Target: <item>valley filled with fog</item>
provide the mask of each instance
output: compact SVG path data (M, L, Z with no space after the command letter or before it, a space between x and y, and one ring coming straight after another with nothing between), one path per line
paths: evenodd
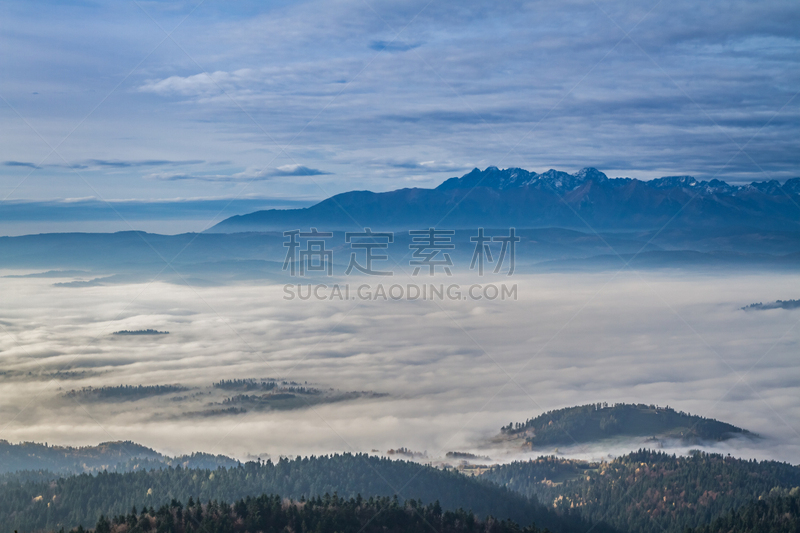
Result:
M515 450L486 447L502 425L527 419L552 409L594 402L658 404L731 423L759 434L760 440L737 439L713 445L659 443L679 453L698 447L744 457L800 462L797 352L800 310L770 309L754 312L740 309L750 304L791 298L800 278L795 273L742 274L665 270L527 274L492 281L518 285L518 300L346 301L285 300L284 286L265 281L209 286L160 282L91 286L57 286L77 277L0 277L3 305L0 314L0 349L4 362L0 398L5 438L12 442L33 441L65 445L85 445L128 439L170 454L204 451L244 458L353 451L382 453L399 446L423 453L417 460L437 460L450 451L470 451L499 462L554 453L555 449ZM301 402L291 406L216 413L225 396L211 385L219 380L273 378L324 391L330 401ZM180 384L182 392L126 400L102 399L71 392L88 387ZM599 459L649 445L643 440L559 448L559 455ZM395 276L390 283L462 283L466 288L475 278ZM169 335L114 335L118 330L167 330ZM2 276L20 276L33 271L3 270ZM364 279L340 279L355 286Z

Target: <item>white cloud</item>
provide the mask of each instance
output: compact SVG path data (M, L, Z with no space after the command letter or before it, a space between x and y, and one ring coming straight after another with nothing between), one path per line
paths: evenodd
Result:
M299 176L311 176L326 175L331 173L316 169L297 164L292 164L264 170L258 169L250 169L241 172L228 174L191 174L179 172L166 172L152 173L145 176L145 180L170 181L190 180L216 182L246 182L267 180L276 177Z
M286 302L281 287L262 283L190 288L159 283L66 289L52 287L53 279L0 279L6 300L0 343L6 375L0 385L0 410L8 419L20 413L7 428L3 438L79 444L130 438L169 452L201 450L241 455L255 453L287 454L379 449L402 446L430 452L469 449L510 421L521 421L550 409L595 401L657 403L736 424L769 437L756 447L728 443L733 455L800 461L795 429L800 426L796 380L797 314L789 311L743 313L737 308L753 301L787 299L786 287L797 286L797 275L711 277L646 273L613 278L609 273L519 276L519 302L411 302ZM97 385L181 383L200 386L219 379L269 376L305 380L342 389L388 392L389 398L342 403L289 412L250 413L241 418L182 421L152 419L153 410L163 412L174 408L144 401L122 406L86 405L88 413L57 399L58 390ZM148 328L171 331L162 338L119 338L108 335L115 330ZM84 375L51 383L36 374L64 366ZM594 453L589 449L576 449L575 455ZM754 365L742 384L737 380Z
M231 72L217 71L210 73L202 73L183 77L175 75L161 80L149 80L139 87L140 91L154 93L167 96L174 95L197 97L205 97L236 89L245 83L255 81L253 69L246 68Z

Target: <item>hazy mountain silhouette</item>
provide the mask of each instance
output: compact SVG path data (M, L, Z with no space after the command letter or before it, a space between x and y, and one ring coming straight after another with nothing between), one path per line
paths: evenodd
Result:
M585 168L574 174L553 170L539 174L516 168L501 170L494 166L483 170L475 169L462 177L449 179L434 189L403 189L381 193L353 191L336 195L308 208L260 211L226 219L212 228L210 232L275 231L313 227L328 230L362 228L406 229L432 226L452 228L501 227L533 228L553 226L583 230L641 230L658 229L668 223L673 227L703 226L708 227L746 226L763 229L800 230L800 178L793 178L782 184L776 181L756 182L742 186L731 185L719 180L699 181L690 176L671 176L649 181L627 178L610 179L595 168Z
M411 238L407 230L428 228L455 229L453 257L469 266L475 242L471 241L475 228L484 227L496 235L514 226L520 239L516 257L520 272L526 268L549 271L584 269L653 268L693 268L700 265L741 269L796 269L800 263L800 178L736 186L717 180L699 181L689 176L671 176L649 181L626 178L611 178L591 167L572 174L553 170L539 174L516 168L502 170L491 167L447 180L435 189L403 189L382 193L355 191L339 194L308 208L260 211L227 219L203 234L160 235L133 231L114 233L66 233L0 237L0 267L43 270L27 275L65 278L56 282L63 287L80 287L139 281L157 275L178 283L216 284L239 280L283 278L282 265L287 252L283 231L313 228L336 232L329 242L337 253L336 261L347 263L351 251L341 231L390 230L397 233L387 253L397 261L407 260Z

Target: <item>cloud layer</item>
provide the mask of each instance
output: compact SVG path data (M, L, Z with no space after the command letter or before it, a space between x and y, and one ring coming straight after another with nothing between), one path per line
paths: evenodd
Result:
M600 274L559 274L518 277L520 299L515 302L334 302L284 301L282 287L266 284L201 287L167 285L161 283L78 288L54 287L55 278L0 279L0 289L7 295L0 326L4 376L0 389L4 438L78 444L129 438L171 453L201 450L238 455L315 453L407 447L436 456L452 450L471 450L510 421L522 421L550 409L594 401L656 403L723 420L760 433L768 439L756 445L725 444L736 455L800 461L798 387L794 374L798 341L798 313L782 310L746 313L737 309L750 302L788 299L787 287L797 286L797 275L719 277L612 272ZM390 397L333 404L293 412L249 413L240 417L183 421L153 419L153 411L169 414L174 407L135 402L123 408L72 404L59 397L64 391L85 386L180 383L200 387L217 380L247 377L281 377L349 390L373 390L390 393ZM111 331L149 328L171 331L169 336L113 337ZM603 452L582 447L568 452L583 457ZM56 369L67 372L50 381ZM490 452L496 460L511 457Z

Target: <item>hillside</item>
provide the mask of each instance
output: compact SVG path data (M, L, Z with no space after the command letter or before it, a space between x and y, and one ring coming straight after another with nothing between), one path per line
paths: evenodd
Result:
M530 448L591 442L618 437L646 437L679 439L686 442L726 440L735 436L756 437L748 431L726 423L676 411L668 407L639 404L590 404L550 411L522 423L510 424L502 429L496 440L523 444Z
M294 533L321 532L356 533L427 533L432 530L438 533L475 533L483 531L494 533L538 533L543 531L531 524L521 529L516 523L488 518L484 521L465 510L443 511L438 503L425 505L418 501L410 500L403 503L391 498L341 498L334 494L302 501L287 501L276 495L267 495L239 500L232 505L220 502L199 503L190 499L185 507L175 500L157 510L142 511L139 515L133 512L108 519L103 517L97 521L95 533L127 533L133 529L163 531L244 533L264 531Z
M29 442L14 444L0 439L0 474L26 470L37 471L47 471L57 474L70 474L108 470L113 471L128 471L138 467L157 468L172 466L215 468L219 466L235 466L238 462L227 457L199 453L176 457L165 456L152 449L129 441L107 442L94 446L79 447L59 446Z
M772 461L757 462L697 452L683 458L644 449L606 463L587 463L550 457L528 462L519 462L494 467L480 477L524 495L535 496L541 501L552 505L562 513L576 509L588 520L603 520L620 530L645 533L678 533L689 527L698 527L757 499L766 497L777 487L789 490L800 485L800 467Z
M70 528L78 525L91 526L103 515L112 516L128 513L133 506L157 508L174 500L188 502L190 497L200 501L232 501L250 496L277 493L292 499L308 498L336 493L344 498L399 495L400 500L417 499L427 504L438 501L446 510L471 509L479 518L491 515L500 519L511 519L520 524L536 524L557 533L590 528L580 517L563 517L532 499L479 479L414 463L360 455L345 454L261 463L249 463L232 468L206 469L169 468L157 470L72 476L53 481L7 478L0 483L0 531ZM596 531L610 531L603 526L596 526Z
M687 530L687 533L759 533L763 532L776 533L794 533L800 530L800 490L796 487L789 491L777 490L766 499L755 500L741 508L716 519L710 523L694 529Z
M477 169L459 178L451 178L434 189L403 189L380 193L353 191L336 195L308 208L258 211L250 214L230 217L212 228L210 232L279 231L296 228L317 227L329 231L357 228L406 229L434 226L453 228L498 227L532 228L553 226L585 230L587 226L599 230L646 230L663 227L667 222L672 227L737 227L746 226L785 231L800 230L800 214L796 207L800 194L800 178L791 179L783 184L776 182L756 182L743 186L734 186L718 180L698 181L690 176L671 176L649 181L627 178L609 178L597 169L586 168L573 174L552 170L539 174L517 168L501 169L489 167L482 171Z

